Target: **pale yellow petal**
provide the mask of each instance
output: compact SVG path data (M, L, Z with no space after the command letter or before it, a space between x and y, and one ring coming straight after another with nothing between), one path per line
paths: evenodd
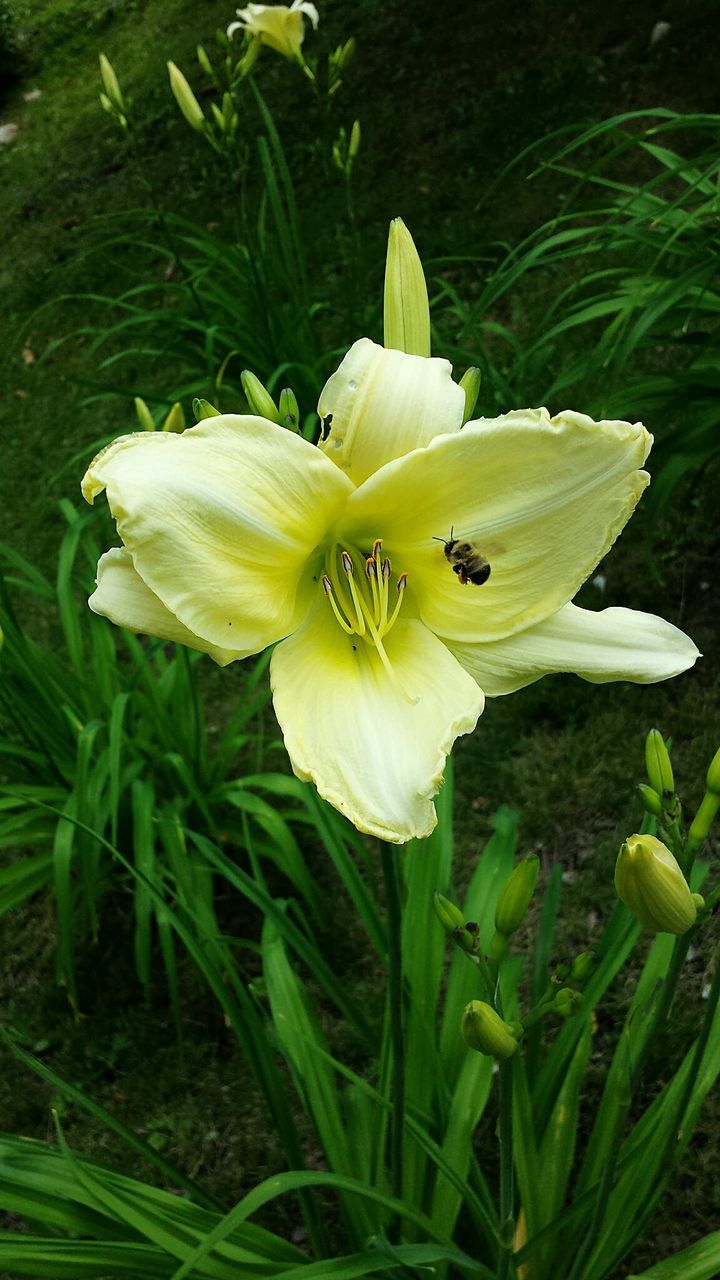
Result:
M188 630L163 604L144 582L135 569L130 554L123 548L113 548L100 557L97 570L97 587L87 603L94 612L131 631L153 636L205 652L223 667L246 654L234 650L217 648Z
M596 613L568 604L539 624L501 640L485 643L446 642L464 668L473 675L488 697L511 693L551 673L572 672L591 682L598 683L621 680L637 683L652 683L672 677L691 667L700 655L692 640L674 625L654 615L623 608L609 608Z
M401 351L386 349L365 338L355 343L324 387L317 408L324 426L324 437L319 447L358 485L389 461L426 445L436 436L459 431L463 421L464 391L452 380L450 364L444 360L405 354Z
M118 440L93 460L82 487L89 502L105 487L118 530L140 576L173 615L192 632L214 646L255 653L291 632L301 619L308 603L301 586L312 573L311 556L343 508L352 486L348 479L305 439L261 418L224 415L213 417L180 434L143 432Z
M544 619L570 600L624 527L650 477L641 469L652 440L641 424L594 421L569 411L551 419L545 410L529 410L467 424L459 434L445 436L383 468L350 497L340 535L358 546L379 537L397 569L409 572L409 586L421 618L434 632L460 640L496 640ZM461 582L448 561L443 539L469 543L490 565L490 578L482 585Z
M441 784L445 759L456 737L472 730L482 710L484 699L478 687L447 650L424 626L415 620L399 621L385 639L388 657L405 689L418 700L411 704L395 680L388 675L375 650L356 635L348 636L338 628L324 599L302 628L274 649L270 671L275 709L295 774L305 780L312 780L322 795L362 831L397 844L428 835L437 822L432 798Z

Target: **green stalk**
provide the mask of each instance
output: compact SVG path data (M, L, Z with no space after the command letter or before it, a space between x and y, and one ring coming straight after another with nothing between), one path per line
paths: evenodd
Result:
M581 1280L585 1264L588 1260L601 1232L614 1182L615 1171L626 1121L634 1093L640 1083L650 1050L668 1014L687 953L693 931L676 939L669 967L651 1023L634 1063L630 1062L627 1096L619 1107L615 1119L612 1139L598 1188L596 1201L591 1220L567 1280Z
M497 1274L497 1280L507 1280L515 1271L512 1261L514 1238L514 1216L513 1117L513 1059L499 1060L498 1069L500 1181L500 1235Z
M401 941L402 935L402 908L398 849L383 842L381 846L381 859L387 911L390 1025L393 1060L391 1085L390 1162L392 1195L399 1200L403 1199L403 1146L405 1122L405 1040Z

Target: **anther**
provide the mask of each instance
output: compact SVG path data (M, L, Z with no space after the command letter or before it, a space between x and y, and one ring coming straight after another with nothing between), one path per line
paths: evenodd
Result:
M372 555L365 559L365 567L366 575L370 580L373 576L377 579L377 562L374 556Z
M398 593L402 593L406 587L407 583L407 578L408 576L406 572L404 572L398 577L397 588Z
M382 562L382 574L384 579L389 580L391 573L391 564L390 559L386 557Z
M381 557L382 553L382 539L376 539L373 544L372 554L375 559L379 561Z
M349 553L345 550L342 550L341 556L343 567L348 578L352 577L354 573L354 568L352 559Z
M332 584L330 579L327 575L323 575L321 580L323 587L325 591L328 596L332 595Z

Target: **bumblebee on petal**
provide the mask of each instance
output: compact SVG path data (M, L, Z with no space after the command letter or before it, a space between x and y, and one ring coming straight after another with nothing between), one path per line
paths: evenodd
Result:
M491 571L491 566L485 557L474 543L468 540L454 538L452 529L448 540L441 538L434 539L443 542L445 557L462 585L469 583L478 586L482 585L488 581Z

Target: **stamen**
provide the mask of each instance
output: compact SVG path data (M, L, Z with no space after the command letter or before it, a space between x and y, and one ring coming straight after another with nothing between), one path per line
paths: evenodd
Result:
M345 549L341 553L341 557L344 569L348 579L352 578L354 571L354 567L352 559L349 553Z
M403 596L407 583L407 573L402 573L398 579L397 588L398 597L395 606L386 626L386 630L389 631L395 623L401 607Z
M335 616L341 627L348 635L354 634L354 628L350 626L341 613L336 603L333 592L331 581L325 574L322 579L322 584Z
M382 539L376 539L373 544L372 554L378 563L381 559L382 553Z
M378 566L375 556L371 556L366 559L366 573L370 583L373 602L374 615L377 619L380 615L380 601L378 579Z

